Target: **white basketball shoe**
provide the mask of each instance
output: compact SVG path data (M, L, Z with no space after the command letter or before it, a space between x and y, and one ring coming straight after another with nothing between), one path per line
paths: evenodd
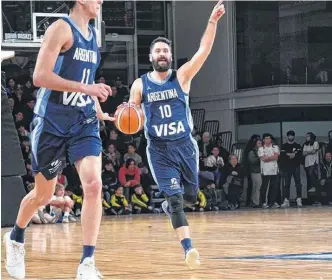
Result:
M9 275L15 279L24 279L25 277L25 253L24 244L11 240L10 237L11 232L7 232L4 236L4 240L3 240L6 253L5 267Z
M95 262L94 257L86 257L80 265L79 265L77 273L76 280L99 280L103 278L103 277L99 271L95 266Z
M186 264L192 269L195 269L199 267L200 265L200 261L199 254L197 250L198 249L192 248L186 252L185 259Z

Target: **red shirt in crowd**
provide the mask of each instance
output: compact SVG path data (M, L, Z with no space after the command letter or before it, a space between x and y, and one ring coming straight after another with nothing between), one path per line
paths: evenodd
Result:
M126 175L133 176L134 176L134 179L130 180L129 179L130 185L131 186L135 186L139 184L140 184L140 169L135 166L136 167L132 167L126 168L126 166L124 163L123 167L120 168L119 173L119 180L121 184L122 185L124 186L127 182Z

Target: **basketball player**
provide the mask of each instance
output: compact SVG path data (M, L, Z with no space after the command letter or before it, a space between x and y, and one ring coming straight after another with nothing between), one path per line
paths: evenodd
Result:
M35 211L40 207L49 203L54 192L57 179L57 173L64 168L67 155L71 163L75 163L84 191L84 201L82 209L83 255L77 271L77 279L86 280L100 279L101 275L96 268L93 256L98 234L102 213L101 198L101 156L102 146L99 134L99 120L114 120L101 111L98 98L104 102L111 93L110 86L103 84L94 84L95 73L100 61L100 57L94 28L89 25L89 21L98 15L102 0L77 0L68 2L70 10L69 16L58 20L48 28L37 59L34 75L34 84L40 88L34 110L35 115L32 124L31 140L32 144L32 164L35 175L35 188L23 199L14 228L4 236L4 240L6 252L6 269L11 276L17 279L25 278L24 245L24 232Z
M141 105L145 118L145 135L148 140L147 155L152 174L161 191L165 194L166 200L162 205L165 212L169 215L172 225L176 232L185 252L185 261L190 268L197 268L200 264L198 251L192 247L188 223L183 210L184 204L195 204L198 186L198 161L199 153L197 143L191 136L193 125L188 101L191 82L204 63L211 51L215 37L218 22L225 12L224 6L220 0L214 8L210 17L198 51L189 62L185 64L177 71L170 69L172 60L171 43L168 39L159 37L152 42L150 49L150 58L154 71L143 75L133 83L129 102Z

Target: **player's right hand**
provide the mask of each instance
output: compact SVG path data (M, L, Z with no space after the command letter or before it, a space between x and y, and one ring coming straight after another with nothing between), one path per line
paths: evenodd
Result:
M112 95L112 91L110 86L107 85L102 83L97 83L99 84L94 84L86 85L86 88L85 93L90 96L95 96L99 98L101 102L105 102L107 100L108 96L110 96Z

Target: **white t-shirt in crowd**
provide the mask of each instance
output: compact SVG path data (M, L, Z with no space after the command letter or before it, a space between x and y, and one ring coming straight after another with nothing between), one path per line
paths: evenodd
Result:
M304 145L303 148L303 152L314 152L312 151L316 150L316 153L314 154L310 154L305 156L305 167L314 166L312 165L318 164L319 160L318 151L319 147L319 143L318 142L314 142L313 145Z
M277 175L279 172L278 164L276 160L274 161L265 162L261 160L261 165L260 163L261 169L261 173L264 175ZM260 147L258 151L258 155L259 157L266 156L273 156L276 152L279 156L280 152L279 149L277 145L272 145L268 147L264 146Z

